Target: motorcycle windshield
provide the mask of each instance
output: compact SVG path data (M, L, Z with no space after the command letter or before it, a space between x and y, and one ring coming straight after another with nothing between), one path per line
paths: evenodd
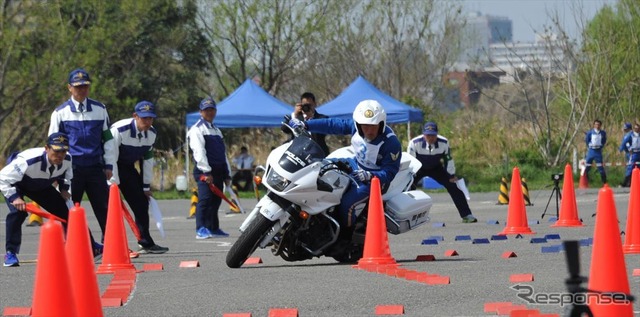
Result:
M280 159L279 164L283 169L290 173L296 172L314 162L321 161L324 157L324 152L318 144L310 138L306 136L299 136L296 137Z

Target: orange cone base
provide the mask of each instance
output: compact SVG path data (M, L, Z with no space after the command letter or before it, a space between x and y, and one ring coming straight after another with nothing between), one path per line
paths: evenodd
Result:
M373 258L369 257L371 258L363 258L358 261L358 264L353 266L355 268L359 268L364 269L375 266L399 266L393 258L377 258L373 257Z
M102 264L97 268L96 273L97 274L112 274L116 272L116 271L123 270L131 269L136 270L135 266L131 263L125 263L123 264Z
M553 227L579 227L584 226L582 222L578 219L561 219L557 221L556 222L556 223L550 226Z
M537 232L532 231L528 226L526 227L506 227L503 231L499 233L499 235L518 234L534 234Z
M585 175L581 175L581 176L579 180L579 189L585 189L589 188L588 183L588 181Z
M630 245L623 245L623 252L627 254L636 254L640 253L640 244L632 244Z

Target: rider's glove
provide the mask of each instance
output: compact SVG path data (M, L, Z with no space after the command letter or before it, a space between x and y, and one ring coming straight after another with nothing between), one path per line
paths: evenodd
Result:
M352 175L353 176L358 179L362 182L367 182L371 180L372 175L370 172L360 169L358 170L353 172Z
M350 174L353 172L352 168L348 162L347 161L339 160L338 160L334 162L338 168L343 171Z
M291 128L296 129L298 128L307 129L306 123L305 122L295 118L291 118L288 124Z

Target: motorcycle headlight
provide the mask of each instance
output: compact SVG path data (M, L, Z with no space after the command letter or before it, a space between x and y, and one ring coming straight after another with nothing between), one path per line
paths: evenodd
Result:
M279 175L276 171L272 169L267 177L267 184L268 184L272 187L278 191L283 191L291 182L285 178Z

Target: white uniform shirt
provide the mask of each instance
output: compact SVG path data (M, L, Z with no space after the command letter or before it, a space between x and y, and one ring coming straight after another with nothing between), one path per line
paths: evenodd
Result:
M136 126L135 119L129 118L118 121L111 126L111 133L113 137L115 147L113 151L116 162L120 164L133 164L137 161L143 159L142 169L143 181L143 191L150 191L150 185L153 179L153 167L154 163L153 148L156 138L156 130L152 127L147 131L143 132L138 130ZM111 181L117 184L121 184L118 173L118 164L114 164L112 172L113 174Z
M16 184L34 191L45 188L52 185L54 181L58 182L60 190L65 191L69 190L71 180L73 177L71 156L67 154L61 165L55 166L52 172L48 171L52 165L48 160L45 149L41 147L29 149L19 153L16 158L0 170L0 190L6 199L11 202L19 197L16 188Z

